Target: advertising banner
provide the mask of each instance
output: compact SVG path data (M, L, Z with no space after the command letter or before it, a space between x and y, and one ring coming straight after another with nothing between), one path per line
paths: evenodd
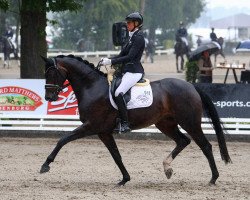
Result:
M248 84L209 84L202 83L198 84L195 84L198 86L210 96L218 112L220 117L225 118L233 118L231 117L238 118L250 118L250 85Z
M6 79L3 79L5 80L0 80L0 114L40 114L38 115L46 114L47 107L47 103L44 99L45 92L44 88L45 80L39 79L41 80L25 79L27 80L15 79L10 80Z
M70 85L61 92L60 92L58 100L53 102L48 102L44 99L45 95L45 80L41 79L37 80L31 79L2 79L0 82L0 114L26 114L33 115L31 114L48 115L78 115L78 103L74 93ZM218 112L220 117L227 118L250 118L250 84L204 84L195 84L199 87L210 96ZM65 84L69 83L66 80Z

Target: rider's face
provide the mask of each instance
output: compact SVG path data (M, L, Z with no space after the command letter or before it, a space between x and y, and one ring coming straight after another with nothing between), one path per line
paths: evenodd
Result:
M135 27L135 25L133 21L128 21L126 22L127 24L128 31L132 31Z

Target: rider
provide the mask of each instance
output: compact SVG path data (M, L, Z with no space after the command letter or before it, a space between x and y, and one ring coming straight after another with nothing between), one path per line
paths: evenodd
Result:
M11 26L7 27L6 32L5 30L4 36L11 40L13 37L14 32L13 31L11 27L9 27Z
M178 42L183 41L186 45L188 49L189 49L187 37L188 35L187 30L184 26L184 23L181 21L180 20L179 27L179 28L176 33L176 42Z
M100 61L102 65L109 65L122 64L121 70L122 74L122 79L121 83L115 92L115 101L118 107L119 113L121 120L121 128L116 129L123 133L131 131L128 120L127 109L125 101L123 97L125 93L141 79L144 73L143 67L140 61L145 47L145 42L143 33L140 29L142 28L143 20L143 16L138 12L134 12L126 16L125 21L126 19L127 26L129 33L129 39L128 43L124 46L118 56L110 58L104 58Z
M214 28L213 27L211 28L212 32L211 31L210 36L211 40L217 42L217 38L218 40L216 33L214 33Z
M12 40L13 38L14 33L12 28L9 26L8 26L4 34L4 35L7 39L10 44L12 49L15 49L16 47Z

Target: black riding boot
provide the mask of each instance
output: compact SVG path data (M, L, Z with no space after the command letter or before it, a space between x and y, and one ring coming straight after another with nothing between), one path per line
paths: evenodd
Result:
M117 105L119 113L120 119L120 123L118 123L118 128L117 126L114 130L115 132L124 133L129 132L132 130L129 127L129 125L127 111L126 103L123 97L123 93L120 93L116 98L115 96L115 101Z

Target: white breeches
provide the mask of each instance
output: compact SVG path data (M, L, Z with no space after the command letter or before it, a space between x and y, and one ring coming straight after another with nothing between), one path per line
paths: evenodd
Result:
M116 89L115 93L115 97L116 97L121 93L125 94L128 90L132 87L142 78L142 74L140 73L133 73L127 72L123 75L121 83L117 89Z
M182 41L186 44L187 47L188 45L188 43L187 38L183 37L181 37Z

